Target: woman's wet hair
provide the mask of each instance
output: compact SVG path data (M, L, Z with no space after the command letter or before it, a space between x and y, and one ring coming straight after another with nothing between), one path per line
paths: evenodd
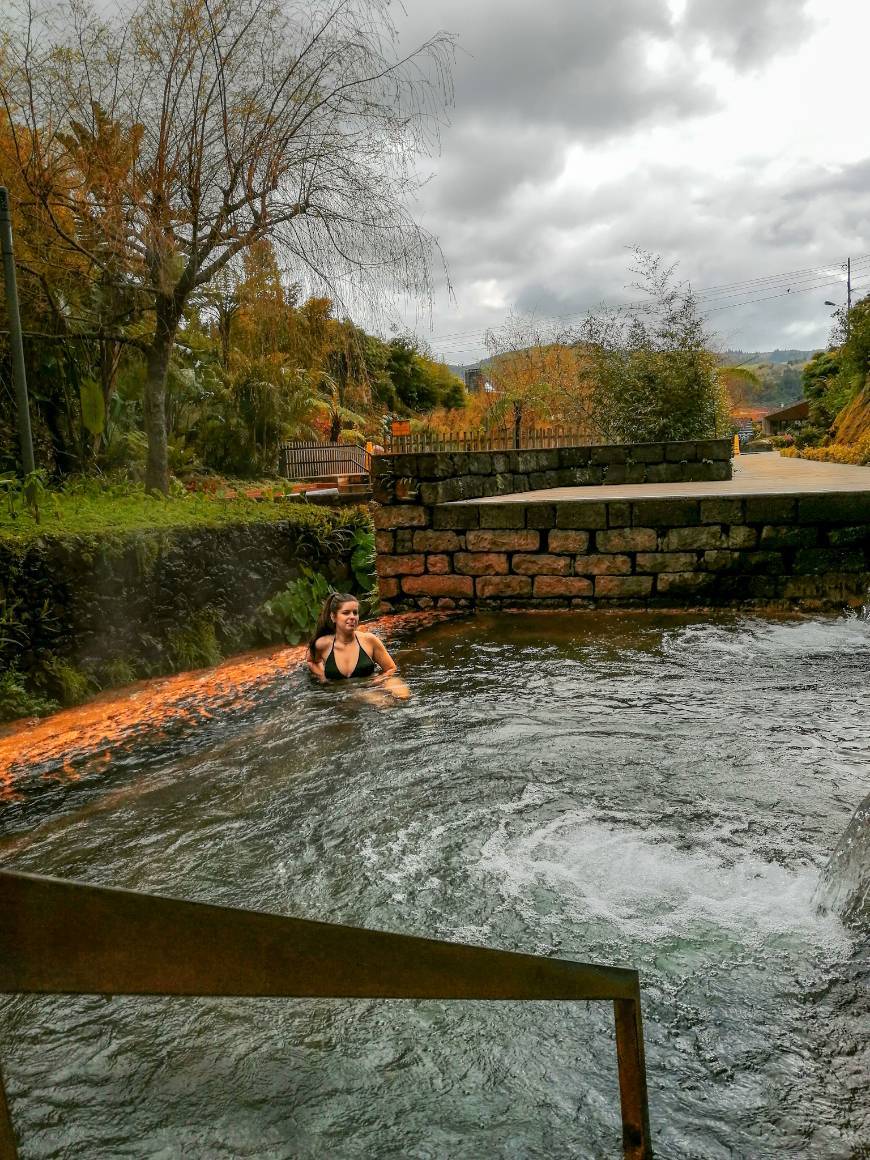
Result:
M333 592L325 601L320 611L314 632L309 642L309 654L312 660L316 661L316 642L320 637L335 633L335 615L343 604L350 602L358 603L358 598L352 594Z

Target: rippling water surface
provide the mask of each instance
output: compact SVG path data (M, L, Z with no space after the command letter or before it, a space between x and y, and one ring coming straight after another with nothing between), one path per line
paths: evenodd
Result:
M812 904L821 869L870 784L870 623L860 619L776 620L597 615L479 618L429 629L399 651L414 700L379 708L363 701L357 688L311 688L299 672L265 691L256 711L113 761L108 770L63 789L38 785L4 810L0 857L5 867L199 899L641 969L655 1154L664 1158L867 1157L870 1153L867 1086L867 941ZM601 1158L619 1155L619 1118L610 1005L18 998L0 1005L4 1067L25 1157Z

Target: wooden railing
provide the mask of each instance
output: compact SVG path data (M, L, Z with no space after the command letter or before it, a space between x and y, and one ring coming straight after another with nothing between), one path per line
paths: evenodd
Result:
M304 481L346 475L369 474L371 456L366 448L354 445L311 442L284 443L279 446L279 472L289 479Z
M552 426L522 429L518 443L513 429L497 429L489 431L465 431L449 432L433 431L417 432L404 436L393 436L386 450L393 453L407 454L412 453L470 451L499 451L519 449L541 449L594 444L600 441L596 432L587 427Z
M476 1000L606 1000L614 1003L617 1057L623 1131L623 1155L628 1160L652 1158L638 973L630 969L607 967L204 904L0 870L0 993L195 996L232 996ZM0 1160L17 1160L16 1141L0 1075Z

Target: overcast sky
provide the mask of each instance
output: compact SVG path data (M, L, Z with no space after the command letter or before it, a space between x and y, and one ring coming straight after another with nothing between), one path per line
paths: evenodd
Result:
M474 362L483 352L483 330L501 324L510 308L546 317L580 315L598 302L631 300L628 247L638 245L679 263L679 273L700 295L720 349L819 348L827 343L832 313L823 300L845 301L845 259L853 258L853 298L870 291L870 96L866 60L870 31L869 0L484 0L409 0L394 16L405 46L441 28L456 34L455 105L443 134L441 155L424 168L432 174L415 207L418 219L439 237L456 300L438 284L432 319L411 324L437 355L454 364Z

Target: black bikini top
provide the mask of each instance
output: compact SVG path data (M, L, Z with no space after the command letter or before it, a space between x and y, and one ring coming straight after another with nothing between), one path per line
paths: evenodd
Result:
M334 680L340 680L371 676L375 670L375 663L363 648L356 633L354 633L359 652L356 664L352 672L347 676L339 670L334 657L334 640L324 667L324 674L327 679Z

